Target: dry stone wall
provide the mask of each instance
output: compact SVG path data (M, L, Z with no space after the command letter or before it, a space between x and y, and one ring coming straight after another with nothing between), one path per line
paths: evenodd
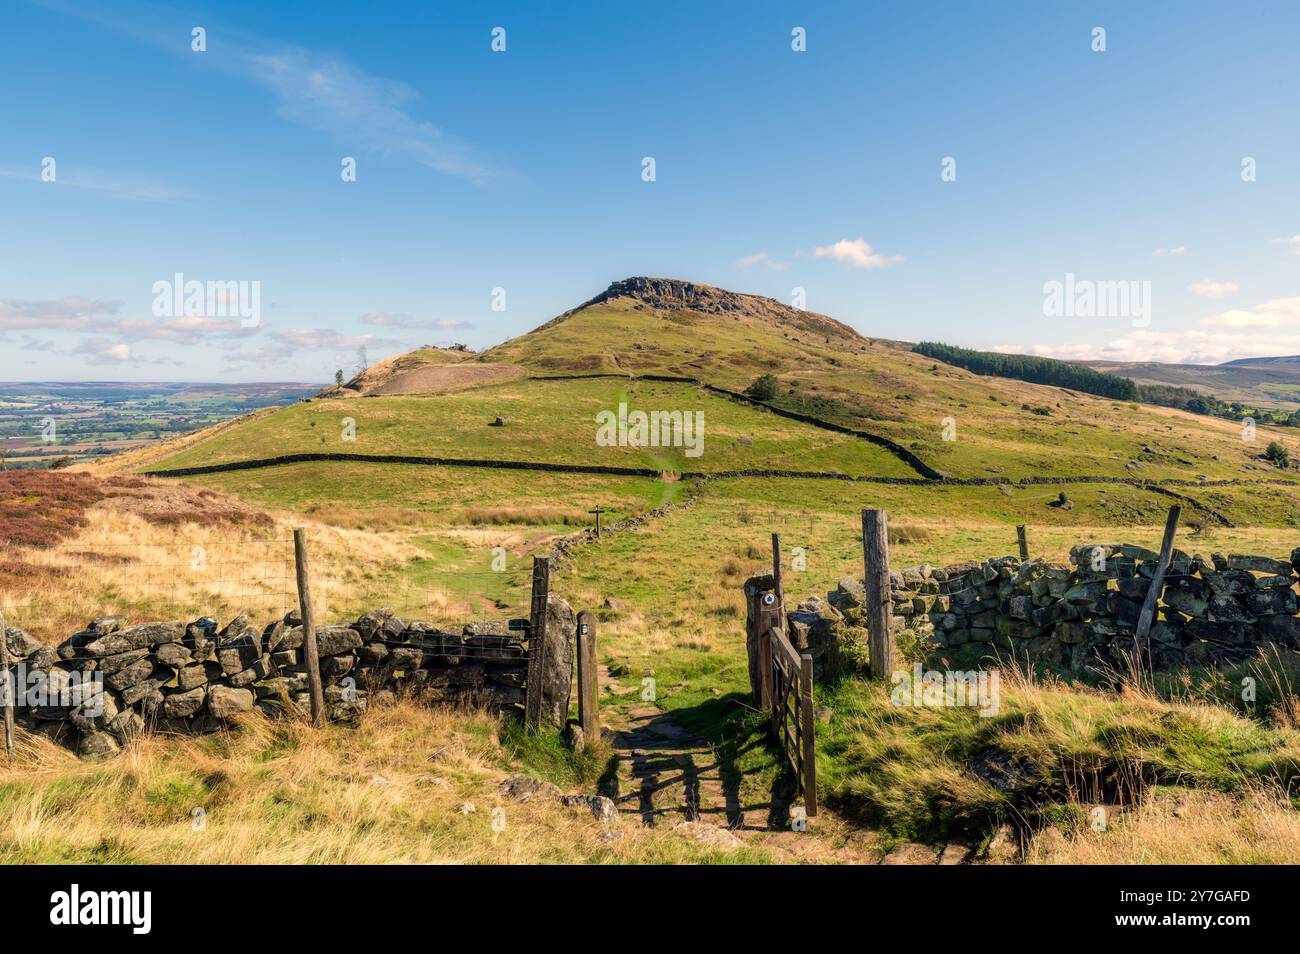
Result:
M110 755L134 736L151 731L192 734L214 730L255 709L271 716L311 708L301 622L296 611L262 628L241 615L223 626L216 618L130 625L120 616L100 617L56 647L44 646L17 627L4 628L10 656L16 723L92 756ZM428 703L473 703L511 712L523 711L529 647L525 621L471 622L457 632L420 622L406 622L387 610L378 610L343 624L317 627L317 640L329 719L355 723L370 704L404 696ZM565 600L552 595L548 602L546 665L542 675L543 721L562 728L569 710L575 615Z
M923 565L891 574L895 632L900 642L915 645L930 665L964 670L1000 656L1080 674L1123 666L1134 648L1135 628L1159 558L1156 552L1128 544L1100 543L1073 547L1068 566L1003 557L939 568ZM1150 633L1152 662L1158 668L1230 665L1252 657L1269 645L1300 648L1297 584L1300 556L1298 547L1288 559L1236 554L1191 554L1175 549L1161 592L1157 615ZM824 600L815 596L789 615L803 621L810 645L835 643L835 635L862 623L863 584L860 579L846 578Z

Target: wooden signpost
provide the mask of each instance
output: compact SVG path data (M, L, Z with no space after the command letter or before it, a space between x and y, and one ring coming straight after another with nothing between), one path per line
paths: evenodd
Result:
M599 507L599 506L587 512L595 516L595 527L597 540L600 540L602 535L601 524L601 515L606 512L605 508Z

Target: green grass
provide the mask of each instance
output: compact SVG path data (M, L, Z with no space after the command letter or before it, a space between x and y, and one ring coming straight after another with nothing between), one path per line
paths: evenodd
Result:
M894 707L884 684L852 678L818 690L818 702L834 710L831 722L818 725L818 772L829 801L847 813L904 839L934 841L956 836L972 839L1015 817L1036 825L1063 803L1131 802L1154 786L1199 787L1237 795L1265 784L1291 782L1300 771L1300 733L1268 727L1215 706L1170 705L1150 695L1130 693L1122 697L1062 686L1025 684L1014 679L1003 679L999 714L985 718L969 707ZM1024 783L1011 790L996 787L971 769L974 759L992 755L1013 762L1023 774Z
M591 306L561 321L490 350L482 358L520 364L537 373L582 372L663 373L687 375L740 391L765 372L779 377L784 397L845 425L890 437L917 453L926 462L955 476L1105 475L1193 479L1200 473L1213 478L1248 478L1253 449L1242 442L1236 423L1104 399L1046 386L980 376L877 341L827 336L751 318L722 317L686 311L659 313L622 299ZM1297 435L1273 429L1263 441L1278 436L1295 448ZM943 421L955 420L956 441L943 440ZM1047 408L1052 415L1043 417L1032 409Z
M321 400L292 406L221 433L149 466L153 469L179 468L297 453L341 453L430 456L480 460L506 460L648 468L661 471L713 471L765 467L887 476L915 476L915 472L887 451L859 439L777 417L685 385L596 379L588 381L525 381L440 396ZM622 401L632 410L704 412L704 438L700 455L688 458L684 447L597 446L597 414L616 410ZM355 421L355 440L344 440L345 421ZM497 416L508 418L506 427L489 426Z

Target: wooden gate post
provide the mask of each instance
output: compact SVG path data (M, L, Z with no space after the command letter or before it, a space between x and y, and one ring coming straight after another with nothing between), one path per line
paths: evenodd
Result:
M1016 529L1021 563L1029 561L1029 555L1026 531L1026 527L1023 525L1017 525Z
M771 533L774 589L780 612L781 627L783 633L787 628L787 621L785 615L782 569L781 542L780 533Z
M549 593L550 561L545 557L534 557L533 566L530 617L530 635L525 704L525 724L530 728L536 728L540 725L543 699L543 685L545 669L547 608Z
M800 709L801 723L800 740L804 749L800 754L800 762L803 772L802 782L806 815L811 818L817 814L815 736L813 696L813 659L805 653L801 658L800 683Z
M312 725L318 727L325 725L326 715L316 635L314 611L310 590L308 554L304 528L296 528L294 534L296 573L304 640L303 647L309 682Z
M1135 649L1140 665L1149 653L1149 632L1152 626L1165 575L1171 560L1173 541L1181 509L1180 505L1176 504L1169 509L1157 565L1142 607L1135 634Z
M13 740L14 718L13 706L16 689L16 680L9 672L10 659L7 642L7 635L3 614L0 610L0 675L3 679L4 704L3 709L5 740L8 760L12 765L14 758L14 745Z
M862 534L864 561L864 583L866 603L865 609L869 635L869 651L871 675L876 678L888 678L893 670L895 657L893 635L891 631L892 607L888 550L887 512L882 509L863 509L862 514Z
M577 618L577 644L579 721L586 744L591 745L599 736L597 649L596 616L589 611L582 611Z

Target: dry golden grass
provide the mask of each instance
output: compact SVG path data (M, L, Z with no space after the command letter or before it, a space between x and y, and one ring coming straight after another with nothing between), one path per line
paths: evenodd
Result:
M499 781L518 768L498 738L499 724L486 714L431 710L403 704L372 709L358 729L331 727L317 732L299 721L251 718L237 731L195 739L157 738L138 740L109 762L85 762L41 738L19 732L19 763L0 769L0 861L11 863L99 863L280 864L623 862L677 863L766 860L762 850L710 851L671 830L646 829L630 818L603 829L585 809L568 808L550 800L508 801L497 795ZM494 809L504 809L504 831L493 831ZM195 809L203 812L203 824L196 826Z
M1030 844L1024 861L1033 864L1288 864L1300 864L1300 815L1278 793L1258 792L1239 798L1203 790L1157 796L1139 808L1117 814L1101 832L1086 826L1071 835L1054 828L1041 832Z
M38 579L10 581L0 596L7 621L45 639L57 641L98 615L121 614L135 619L192 618L203 613L228 617L244 611L266 621L297 606L291 523L277 519L268 526L172 524L158 526L134 512L118 511L109 500L86 511L86 524L51 549L19 551L22 561L45 572ZM334 605L342 605L355 582L398 566L421 552L400 534L308 523L315 595L322 618L328 618Z

